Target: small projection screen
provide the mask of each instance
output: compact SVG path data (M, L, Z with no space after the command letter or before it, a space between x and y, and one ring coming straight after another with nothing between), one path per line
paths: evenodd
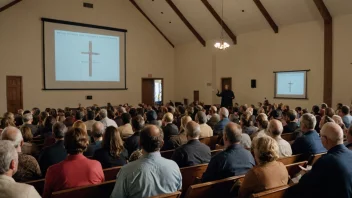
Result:
M274 97L277 98L282 98L303 99L307 99L307 71L290 71L286 72L274 72L275 74L275 90Z
M43 62L44 90L113 90L126 89L126 34L127 30L86 24L58 20L52 19L42 18L43 28Z

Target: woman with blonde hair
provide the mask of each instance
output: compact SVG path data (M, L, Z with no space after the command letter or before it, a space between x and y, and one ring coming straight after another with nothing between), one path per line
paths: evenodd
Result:
M81 128L83 130L87 133L87 128L84 122L80 120L76 120L78 121L75 121L72 127L73 128Z
M282 186L287 185L289 176L286 168L284 164L280 162L276 161L279 157L278 151L279 149L276 141L272 138L268 136L264 136L255 140L254 149L254 155L257 165L247 172L245 176L244 181L240 188L239 193L239 198L243 198L250 197L251 194L261 192L270 189Z
M175 149L179 147L184 144L186 144L188 140L187 139L187 134L185 130L186 128L186 124L191 121L192 121L192 118L190 116L186 115L187 116L183 116L181 119L180 133L177 135L171 136L169 142L165 143L164 142L165 146L164 148L163 146L163 150L168 150Z
M118 166L122 166L126 164L127 163L128 155L128 151L123 147L124 143L117 129L113 126L108 126L105 131L102 143L102 148L95 151L93 158L94 159L100 162L103 168L103 169Z

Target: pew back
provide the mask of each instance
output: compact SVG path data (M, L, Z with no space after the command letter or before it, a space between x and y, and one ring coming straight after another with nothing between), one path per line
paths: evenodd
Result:
M327 153L318 153L320 154L315 154L311 155L308 161L308 165L313 166L314 163L321 157L325 154Z
M122 166L118 166L120 167L116 167L108 168L103 170L105 179L105 181L115 180L117 175L120 170Z
M299 155L294 155L286 157L279 158L277 161L281 162L285 165L287 165L299 162L308 160L309 156L302 154L297 154Z
M181 194L180 190L179 192L178 190L177 192L165 194L154 196L148 198L179 198Z
M287 190L290 186L289 185L285 185L285 186L280 187L269 190L263 192L257 193L251 195L250 198L284 198Z
M218 137L217 135L215 136L208 137L206 138L202 138L198 140L204 144L208 145L212 151L213 150L216 149L215 146L218 142Z
M302 161L304 162L293 163L295 164L286 165L286 168L290 177L293 178L298 174L301 170L299 166L306 167L306 166L308 163L308 161Z
M39 194L42 195L44 189L45 179L41 179L39 180L35 180L27 182L26 183L26 184L34 186L34 187Z
M189 186L194 185L197 177L201 178L204 172L206 171L208 164L200 164L202 165L198 165L189 167L180 168L180 171L182 175L182 191L185 193L189 187Z
M165 150L167 151L162 151L160 152L161 156L167 159L171 159L174 152L174 150Z

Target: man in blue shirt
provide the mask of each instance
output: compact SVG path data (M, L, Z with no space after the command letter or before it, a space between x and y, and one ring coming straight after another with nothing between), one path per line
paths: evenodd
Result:
M348 106L344 105L339 112L340 117L342 118L343 122L347 129L348 128L349 128L351 124L352 118L352 116L350 114L350 108Z
M142 130L140 136L140 145L142 149L143 155L141 158L122 167L117 176L116 183L110 198L121 198L134 197L138 198L155 196L161 194L176 192L182 188L182 176L179 167L174 161L163 158L160 154L160 150L163 145L163 134L160 128L153 125L149 125Z
M226 107L221 107L223 108L220 108L220 112L219 113L220 117L220 121L214 126L213 134L215 135L219 135L222 136L222 134L223 130L228 123L229 123L229 118L228 120L229 113L228 109L224 108Z
M324 147L329 151L324 155L313 165L312 170L303 175L298 184L289 189L289 193L290 197L308 197L331 198L331 197L338 198L352 198L352 151L351 151L343 145L343 131L339 125L334 123L325 123L321 130L321 140Z
M202 182L206 182L210 181L217 180L229 177L243 175L247 173L255 164L255 161L251 153L247 150L240 144L242 137L242 132L241 127L237 124L231 122L226 125L224 132L223 138L226 149L222 152L214 156L211 160L205 172L202 177Z

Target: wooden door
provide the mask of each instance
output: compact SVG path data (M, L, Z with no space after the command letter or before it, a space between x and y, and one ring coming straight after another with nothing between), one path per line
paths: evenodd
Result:
M225 85L228 85L229 86L229 90L232 90L232 78L222 78L221 81L221 89L224 90Z
M194 102L198 101L199 103L199 91L197 90L194 91L194 97L193 95L194 101Z
M7 76L6 79L7 85L6 83L7 89L7 111L14 113L17 113L18 108L19 109L23 109L23 101L22 82L22 77L20 76Z
M149 105L153 105L154 103L154 79L142 79L142 103Z

